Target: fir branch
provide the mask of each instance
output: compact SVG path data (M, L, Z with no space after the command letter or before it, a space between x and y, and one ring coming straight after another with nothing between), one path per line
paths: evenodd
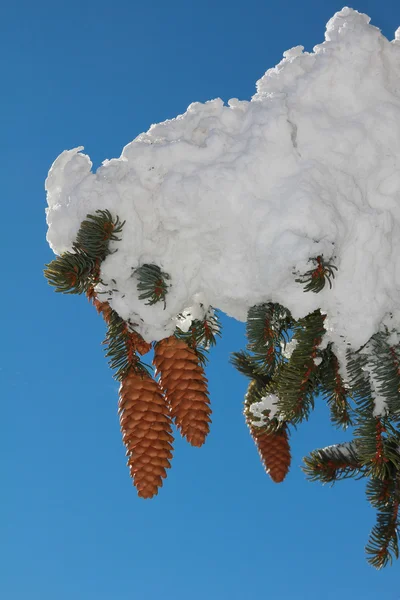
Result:
M349 378L350 394L357 406L357 413L368 416L373 413L374 406L372 396L372 391L371 384L366 372L366 368L368 360L368 356L356 352L348 351L347 354L347 371Z
M307 418L314 405L314 397L318 391L319 381L317 367L314 361L325 330L323 326L325 316L317 310L296 322L294 326L295 333L294 338L297 342L296 348L288 362L282 366L277 381L277 392L280 399L279 410L286 421L296 424Z
M399 442L399 434L391 423L392 419L390 415L375 414L374 392L368 371L372 369L375 378L377 365L376 359L371 357L376 349L382 350L380 336L375 336L366 352L361 353L349 352L347 356L347 362L351 395L357 405L355 437L358 443L359 455L368 475L383 480L389 477L393 467L400 468L400 459L397 449Z
M330 409L332 423L345 429L350 425L353 425L352 418L352 410L349 402L347 398L349 392L344 383L339 370L339 362L332 349L332 344L330 344L322 351L322 361L318 368L318 373L321 386L321 393L327 402Z
M366 491L367 498L371 505L376 508L385 507L393 494L396 482L396 471L393 469L393 473L385 479L379 479L372 477L368 480Z
M120 221L117 215L114 220L109 210L96 210L94 214L88 214L85 219L81 224L74 245L75 251L84 253L93 260L97 260L101 262L110 253L109 246L110 241L120 241L119 235L122 231L123 225L126 223Z
M56 292L71 294L81 294L86 292L93 283L93 279L92 275L95 270L95 262L84 254L80 252L75 253L65 252L45 266L44 274L49 284L54 287Z
M247 349L254 353L254 357L258 364L260 369L267 374L274 370L279 361L282 360L281 350L289 340L289 336L288 331L292 326L294 322L289 311L278 303L263 303L265 304L255 305L249 309L246 327L246 331L248 340Z
M358 423L355 432L355 436L358 446L358 455L365 468L366 473L372 477L384 480L391 476L393 469L400 469L400 456L398 452L399 440L399 434L392 425L387 417L358 415Z
M336 481L352 477L360 477L364 476L362 465L357 452L357 446L355 442L346 442L348 443L339 444L316 450L310 453L311 454L303 459L305 466L303 470L310 481L314 481L318 480L324 483L333 483Z
M183 341L196 352L200 362L204 367L208 360L207 354L211 346L215 346L217 341L216 336L221 336L221 327L218 316L214 308L210 306L203 319L194 319L188 331L186 332L181 330L178 325L174 335Z
M305 274L295 281L305 285L304 292L307 292L311 291L315 293L319 293L325 287L327 280L331 289L332 287L332 282L331 280L335 278L334 270L338 271L336 266L324 260L323 256L317 256L316 258L312 258L309 260L315 262L317 266L305 273Z
M241 373L247 377L251 379L256 381L259 385L263 386L267 384L271 379L271 375L266 375L259 369L259 365L253 356L247 352L242 350L241 351L232 353L230 359L230 363Z
M140 300L149 300L145 304L152 305L160 301L164 301L164 310L166 307L166 295L168 291L168 286L167 281L171 278L168 274L162 271L160 267L154 264L144 264L136 269L135 273L139 280L137 286L138 291L142 293L138 296Z
M371 338L371 344L374 357L371 369L375 378L379 385L379 393L386 401L389 412L393 415L397 414L400 419L400 361L399 356L400 350L398 346L390 346L387 340L388 336L386 333L380 332Z
M151 376L151 367L142 363L136 353L138 340L138 333L130 331L126 322L113 310L109 317L107 334L104 343L107 347L106 356L110 358L109 362L110 368L117 370L114 376L117 380L122 381L132 369L139 374Z
M44 274L48 281L58 292L70 294L79 294L86 293L100 281L100 265L109 253L109 242L113 240L119 240L118 235L122 230L123 225L117 216L114 221L109 211L98 210L94 215L88 214L86 219L81 223L76 240L73 245L74 252L64 252L45 267Z
M388 563L392 563L393 558L399 558L399 547L398 542L400 522L399 517L400 487L398 474L396 478L386 502L381 504L378 510L376 525L373 528L366 548L366 552L368 556L368 562L373 566L378 569L385 567Z
M213 308L210 306L207 312L203 319L194 319L189 330L189 334L192 340L193 346L201 346L208 350L211 347L216 345L217 341L216 336L221 337L221 327L218 316Z

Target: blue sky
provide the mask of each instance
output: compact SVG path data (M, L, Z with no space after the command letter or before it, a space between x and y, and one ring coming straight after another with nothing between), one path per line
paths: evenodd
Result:
M327 0L289 0L284 3L253 0L135 1L71 0L67 3L23 0L4 4L1 10L0 37L3 91L0 98L2 187L3 300L1 380L2 520L0 597L6 600L215 600L252 598L294 600L399 599L398 580L400 564L377 573L365 563L363 548L375 518L364 498L364 482L344 482L333 489L306 482L300 468L301 458L313 448L341 441L345 437L331 428L323 405L292 437L293 466L286 483L277 486L265 475L241 414L246 382L228 363L229 353L244 346L244 325L224 318L224 335L211 357L208 371L213 410L212 433L203 449L192 448L177 439L173 467L159 496L150 502L138 499L128 476L116 413L118 385L112 378L102 351L103 323L83 298L55 294L42 277L43 264L53 259L46 242L44 179L52 162L63 149L84 145L97 167L104 159L119 156L122 147L152 123L181 114L191 102L219 97L249 99L254 92L254 82L291 47L302 43L308 51L323 39L325 23L344 3ZM391 40L400 22L400 5L393 0L361 0L352 6L368 14Z

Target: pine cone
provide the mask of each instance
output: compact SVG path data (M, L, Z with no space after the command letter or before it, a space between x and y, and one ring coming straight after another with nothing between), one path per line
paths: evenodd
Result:
M169 460L172 456L172 444L173 440L170 415L165 400L157 383L149 376L137 374L132 369L121 383L119 407L121 429L123 436L123 441L127 449L128 463L133 482L138 491L138 495L143 498L150 498L158 493L158 488L162 486L162 479L166 477L166 469L171 467Z
M199 447L203 444L209 431L209 427L211 410L209 404L207 385L207 380L204 375L204 371L199 362L196 354L183 340L179 340L173 335L156 344L155 349L154 364L157 370L161 374L160 385L164 392L173 417L178 428L191 445Z
M250 427L250 431L258 449L259 454L267 473L275 483L279 483L284 480L289 470L291 461L290 447L288 439L288 435L286 427L274 433L263 432L259 433L256 427Z

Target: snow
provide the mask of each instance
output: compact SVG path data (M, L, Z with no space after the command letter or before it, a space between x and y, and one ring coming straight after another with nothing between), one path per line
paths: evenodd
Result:
M56 254L70 250L82 220L97 209L108 209L126 222L121 241L111 243L116 251L102 263L101 280L118 291L109 293L111 305L121 316L137 324L137 329L148 341L162 339L173 332L178 314L184 314L185 327L204 305L217 308L243 322L250 306L267 301L280 302L298 319L319 307L330 316L326 343L333 342L340 360L349 344L354 349L364 344L390 314L391 328L400 330L400 89L400 28L390 43L364 14L345 7L328 22L324 41L308 53L300 45L285 52L283 60L257 81L257 92L250 101L231 99L226 106L221 99L191 104L182 116L152 126L124 148L120 158L107 160L94 174L90 160L81 147L63 152L53 163L46 181L47 199L48 242ZM139 300L134 269L145 263L155 263L172 276L165 309L163 302L150 306ZM327 286L318 294L303 292L303 286L295 282L296 274L310 270L310 259L320 255L338 267L332 290Z
M338 456L339 453L346 457L350 458L353 454L357 455L357 444L353 441L351 442L346 442L325 447L321 450L328 454L330 453L335 456Z
M256 418L252 421L252 425L256 427L261 427L265 425L269 420L274 418L277 415L279 398L274 394L269 394L263 397L262 397L260 401L252 403L249 407L249 412ZM267 417L265 411L267 411Z
M297 339L293 339L289 342L281 345L282 347L282 356L287 359L290 359L298 343Z
M360 351L360 355L367 356L367 363L361 368L365 373L371 387L374 407L373 412L373 417L384 417L388 412L388 403L386 398L381 393L382 384L378 380L375 373L376 363L377 360L374 351L373 345L369 343ZM392 335L387 339L394 340L396 336Z

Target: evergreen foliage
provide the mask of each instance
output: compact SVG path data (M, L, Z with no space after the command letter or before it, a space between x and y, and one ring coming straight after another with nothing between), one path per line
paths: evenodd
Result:
M91 286L96 264L91 258L81 252L66 252L59 256L46 266L44 273L49 284L54 287L56 292L71 294L81 294L86 292Z
M385 399L387 404L388 410L391 414L397 414L400 420L400 349L399 345L390 345L389 340L389 332L379 332L371 338L371 347L374 359L373 360L372 370L379 385L379 392Z
M362 474L362 465L357 454L356 443L354 442L334 445L325 448L312 451L309 456L304 458L305 467L303 469L310 481L314 481L318 480L324 483L333 483L338 480L356 476Z
M140 360L137 354L136 341L137 333L130 330L126 322L113 310L110 315L106 337L104 343L106 346L106 356L110 358L109 363L110 367L116 371L114 377L121 382L128 374L132 370L138 374L147 375L151 374L150 368L143 364Z
M353 424L352 411L351 405L348 398L349 394L349 390L346 386L342 378L340 371L339 362L332 348L332 344L329 344L321 353L321 363L318 369L318 376L320 383L320 391L323 398L327 401L331 414L331 420L334 425L344 429Z
M302 276L295 281L304 285L304 291L306 292L311 291L315 293L318 293L325 287L327 280L331 289L332 287L332 279L336 278L334 272L338 268L330 263L325 261L322 256L318 256L318 257L310 259L312 262L316 263L316 266L308 271Z
M368 556L368 562L373 566L379 569L392 562L393 558L399 559L399 547L398 542L400 522L399 516L400 488L399 473L387 480L371 479L368 491L370 497L370 501L378 510L377 517L377 521L371 532L369 540L366 547L366 552Z
M100 262L105 259L107 255L111 253L109 246L111 241L120 241L119 235L122 231L123 226L125 222L121 222L118 216L114 219L108 210L97 210L94 215L88 214L86 218L81 224L74 245L75 252L82 252L93 260Z
M246 332L248 340L247 348L253 353L254 360L258 363L259 368L262 372L269 373L273 372L282 358L282 354L281 349L285 347L290 338L288 331L294 322L289 311L277 303L264 303L259 305L254 306L249 309L246 327Z
M134 271L139 280L137 286L138 291L141 292L139 296L139 300L147 300L146 304L152 305L160 301L164 301L164 309L166 306L166 297L168 289L167 281L170 279L169 275L161 270L160 266L153 264L144 264Z
M261 370L255 358L248 352L241 350L241 351L232 353L230 359L231 364L241 373L253 381L254 380L261 388L271 381L271 376Z
M204 366L208 360L208 353L209 349L217 344L217 337L221 337L221 326L217 311L212 307L210 306L206 312L203 319L194 319L192 322L188 331L184 331L177 326L175 333L175 336L187 343L187 345L195 351L199 359L200 363Z
M94 215L88 214L86 218L81 224L73 248L73 252L66 252L59 256L46 266L44 274L49 284L53 286L57 292L72 294L80 294L85 293L99 282L100 264L111 252L109 248L110 241L118 241L124 224L117 216L114 220L109 210L98 210Z
M279 409L285 420L297 424L308 417L314 406L314 399L318 390L319 382L317 366L314 361L325 330L323 324L325 316L318 310L295 322L293 326L294 334L293 338L297 343L291 357L281 370L277 380L278 388L278 395L280 399Z

